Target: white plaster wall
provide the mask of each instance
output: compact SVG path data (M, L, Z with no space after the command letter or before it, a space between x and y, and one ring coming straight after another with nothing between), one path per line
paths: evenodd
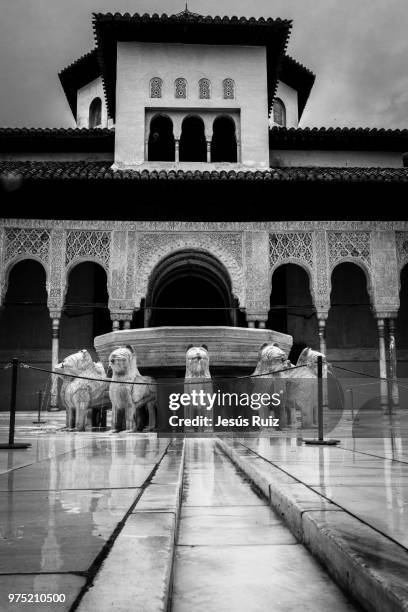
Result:
M116 123L115 163L120 166L144 164L145 109L221 109L228 109L240 111L241 128L242 164L254 167L267 167L269 163L268 140L268 120L266 52L264 47L225 46L119 42L117 57ZM226 78L233 78L236 86L236 100L223 100L222 81ZM198 80L205 77L211 80L212 95L210 100L199 100ZM150 80L153 76L163 79L163 96L159 99L150 99ZM187 81L187 99L175 99L174 94L174 80L183 76Z
M101 127L107 127L108 123L107 112L102 82L102 78L99 77L77 91L77 126L80 128L89 128L89 108L92 101L95 97L100 97L102 102L102 122Z
M310 150L305 151L301 150L270 150L270 163L271 167L292 167L305 166L340 167L380 167L399 168L403 167L402 153L398 152L368 151L346 151L342 150L338 151Z
M279 80L276 95L276 97L281 99L285 106L286 110L286 128L294 128L298 127L299 123L298 114L298 92L291 87L280 81ZM272 126L276 125L273 120L273 112L271 112L270 121L270 125Z

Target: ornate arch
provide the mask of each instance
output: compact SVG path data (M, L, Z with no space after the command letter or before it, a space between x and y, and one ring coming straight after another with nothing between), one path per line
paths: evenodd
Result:
M353 257L347 256L349 257L344 257L338 260L332 265L330 266L329 275L329 294L331 297L332 287L332 275L335 269L340 265L346 263L350 263L355 265L362 270L366 279L366 285L368 296L369 294L370 303L373 307L375 305L374 284L370 269L365 262L360 259Z
M191 235L167 233L161 234L151 233L140 236L137 269L137 285L135 295L135 307L138 308L142 299L147 295L149 279L156 266L164 259L174 252L187 249L206 252L215 257L222 263L230 277L233 295L238 298L241 307L245 306L245 297L243 277L242 250L242 236L237 233L233 233L214 235L210 233L198 233L192 232Z
M295 257L290 257L279 260L276 264L272 266L271 270L271 274L269 276L269 293L272 289L272 284L273 276L276 270L284 265L290 264L299 266L301 268L305 271L308 277L309 281L309 288L313 303L316 305L315 295L314 278L314 274L313 267L305 261Z
M83 263L93 263L102 267L106 274L108 295L111 296L111 284L110 271L108 265L102 262L97 256L88 255L86 256L81 256L74 259L66 266L65 271L63 291L63 303L65 300L68 289L69 283L69 276L73 269L79 265Z
M16 256L11 260L8 261L4 269L4 273L3 273L0 291L0 305L3 303L8 287L10 273L13 268L20 262L29 260L38 262L44 270L45 274L45 286L48 295L49 293L49 268L45 263L39 256L30 254L21 254Z

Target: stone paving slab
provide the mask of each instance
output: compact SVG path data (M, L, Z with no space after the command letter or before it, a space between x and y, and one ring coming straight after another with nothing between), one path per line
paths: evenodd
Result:
M407 551L360 521L344 512L329 513L325 512L307 512L303 518L303 534L305 545L322 561L339 584L361 602L365 609L392 612L408 611L408 555Z
M62 459L57 466L51 461L42 462L7 474L0 475L0 491L22 491L98 489L108 488L112 489L135 488L141 487L155 466L154 462L141 465L137 464L135 458L126 463L119 461L113 463L112 458L107 456L102 459L95 459L78 456L74 459L67 457Z
M0 610L3 612L27 612L27 610L32 610L36 612L69 612L74 601L85 584L85 578L80 577L72 574L33 574L31 575L24 575L0 576ZM8 597L8 593L23 593L28 595L53 594L61 594L65 595L65 602L51 603L10 603Z
M182 510L180 521L180 529L178 541L178 546L223 546L238 545L244 542L248 545L287 544L297 544L296 540L280 519L274 516L268 506L235 507L216 508L206 507L189 507Z
M282 515L293 532L325 566L336 581L352 595L368 612L399 612L408 610L408 551L404 548L350 514L294 478L293 484L283 483L276 478L277 468L265 461L270 466L269 499L271 506ZM247 452L236 452L240 442L223 439L216 441L220 448L249 476L254 469L254 463L247 459ZM266 478L267 467L263 466L262 479ZM321 455L329 449L324 449Z
M139 512L130 516L96 577L92 586L86 593L79 606L80 612L102 612L106 611L127 612L133 609L145 612L166 611L171 577L176 517L173 513Z
M282 612L293 612L297 609L306 612L350 612L356 610L325 572L300 544L284 545L246 546L183 546L178 548L176 557L177 577L173 595L174 607L178 612L264 612L275 610ZM264 602L270 602L267 608ZM303 579L300 585L299 576ZM293 601L297 602L296 609Z
M59 571L68 572L87 571L90 566L138 495L139 488L90 491L80 490L25 492L16 492L0 495L0 574L30 572L34 573Z
M128 612L132 609L145 612L167 612L171 590L175 543L180 511L183 476L184 452L184 441L176 441L171 443L150 482L146 487L132 512L128 517L112 548L102 564L92 583L81 600L78 608L79 612Z

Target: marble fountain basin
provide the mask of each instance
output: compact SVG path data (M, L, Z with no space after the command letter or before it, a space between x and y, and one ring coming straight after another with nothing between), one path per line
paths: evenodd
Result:
M293 343L292 337L272 330L222 326L198 326L174 327L143 328L115 331L95 337L94 345L100 360L107 366L109 354L115 349L121 346L130 345L136 350L138 365L143 373L158 376L167 376L171 375L184 376L186 350L190 344L196 346L205 344L210 354L210 364L211 372L220 374L249 373L256 367L260 347L267 342L276 342L283 351L288 355Z

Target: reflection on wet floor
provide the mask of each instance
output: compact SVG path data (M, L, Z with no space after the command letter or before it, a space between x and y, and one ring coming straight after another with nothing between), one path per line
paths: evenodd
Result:
M299 608L316 612L335 612L355 609L301 544L297 542L279 518L222 453L216 449L212 440L186 439L184 488L179 532L177 545L173 591L172 612L232 612L252 612L276 609L289 612Z
M297 445L294 439L261 438L241 441L246 448L252 450L289 474L336 503L343 508L408 548L408 464L404 455L400 453L397 460L392 460L393 455L389 438L356 440L354 451L350 440L343 441L339 447L314 447ZM241 445L236 438L235 443Z
M45 439L33 440L33 447L27 461L30 465L19 467L20 459L10 461L7 469L11 470L0 475L0 574L10 574L56 572L80 572L87 571L119 523L134 503L143 484L165 452L170 441L149 437L135 436L82 438L78 436L67 436L64 440L57 436L49 436ZM8 466L3 460L2 467Z

